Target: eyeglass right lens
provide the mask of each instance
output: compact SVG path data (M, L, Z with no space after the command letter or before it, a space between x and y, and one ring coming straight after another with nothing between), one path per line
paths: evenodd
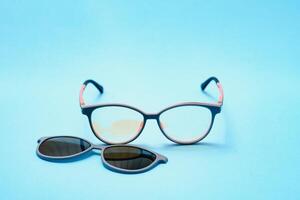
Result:
M117 144L126 143L135 138L140 132L143 127L144 123L144 119L142 114L132 109L126 107L118 106L107 106L105 107L101 107L96 109L92 112L91 119L91 124L96 135L100 138L109 143L113 144Z
M38 149L40 153L46 156L60 157L71 156L84 151L89 148L91 144L84 140L79 138L71 137L53 137L44 141L40 144L39 149Z

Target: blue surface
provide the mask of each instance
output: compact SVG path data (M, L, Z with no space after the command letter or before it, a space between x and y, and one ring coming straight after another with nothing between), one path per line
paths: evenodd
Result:
M299 199L300 158L299 153L300 130L299 126L300 116L298 105L300 101L299 85L300 23L299 1L186 1L182 2L166 1L79 1L2 1L0 3L0 27L1 141L0 187L1 199L201 199ZM213 74L223 82L225 95L224 110L217 117L210 135L198 145L186 146L173 145L161 133L155 122L148 123L142 135L133 143L142 145L167 156L170 161L165 165L160 165L147 173L135 175L125 175L112 172L104 168L98 155L94 155L74 163L51 163L38 159L35 154L36 142L39 137L64 134L75 135L99 143L90 130L87 119L80 112L78 98L79 88L85 79L92 78L100 82L105 88L105 94L102 99L95 99L94 92L90 90L89 101L128 103L148 112L156 112L171 104L183 101L214 101L200 92L200 83ZM216 96L217 89L211 86L210 91Z

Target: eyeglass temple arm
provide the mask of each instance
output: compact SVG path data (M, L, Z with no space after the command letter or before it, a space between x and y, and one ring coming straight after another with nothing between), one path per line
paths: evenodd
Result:
M97 88L101 95L102 93L103 95L104 89L100 84L93 80L89 79L90 80L87 80L83 83L81 88L80 90L79 99L80 105L81 107L85 105L85 100L84 102L83 94L87 85L90 84L91 84Z
M218 103L221 107L223 105L224 97L223 87L222 86L219 80L215 77L211 77L209 78L204 82L201 84L201 89L204 91L211 81L214 81L216 83L220 94L219 95Z

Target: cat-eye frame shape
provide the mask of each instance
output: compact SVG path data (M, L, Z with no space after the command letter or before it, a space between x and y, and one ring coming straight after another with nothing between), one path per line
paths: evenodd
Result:
M216 77L211 77L201 84L202 91L204 91L211 81L215 82L219 91L219 97L217 103L187 102L178 104L168 107L157 113L151 114L146 113L139 109L125 104L106 104L86 105L83 96L85 89L88 84L91 84L96 87L100 94L103 94L104 89L100 84L93 80L86 80L83 84L79 96L80 106L83 114L87 116L89 121L90 126L95 136L103 142L109 144L123 144L128 143L136 139L142 132L148 119L156 120L157 124L164 135L170 140L179 144L191 144L199 142L207 136L212 128L214 121L216 115L221 112L221 108L223 104L224 96L222 85Z

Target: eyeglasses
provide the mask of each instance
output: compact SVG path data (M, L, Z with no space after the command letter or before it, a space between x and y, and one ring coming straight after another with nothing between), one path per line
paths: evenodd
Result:
M179 144L191 144L199 142L208 135L213 125L216 114L220 113L224 97L222 86L216 77L211 77L201 84L202 91L204 91L210 82L214 81L218 87L219 93L219 98L217 103L186 102L168 107L157 113L153 114L148 114L132 106L121 104L108 104L86 105L83 96L85 89L88 84L91 84L96 87L101 94L103 94L104 90L102 86L93 80L86 80L81 87L79 98L82 113L88 117L90 126L95 136L103 142L109 144L123 144L128 143L136 139L142 132L148 119L152 119L156 120L159 127L163 134L170 140Z
M129 145L124 145L100 146L94 145L87 141L81 138L70 136L55 136L53 137L48 137L42 138L38 140L37 155L41 158L45 160L62 160L74 158L81 155L86 153L94 149L97 149L102 151L101 155L104 166L109 169L117 172L126 173L141 173L147 171L151 169L160 163L165 163L169 160L164 156L149 150L140 147Z

